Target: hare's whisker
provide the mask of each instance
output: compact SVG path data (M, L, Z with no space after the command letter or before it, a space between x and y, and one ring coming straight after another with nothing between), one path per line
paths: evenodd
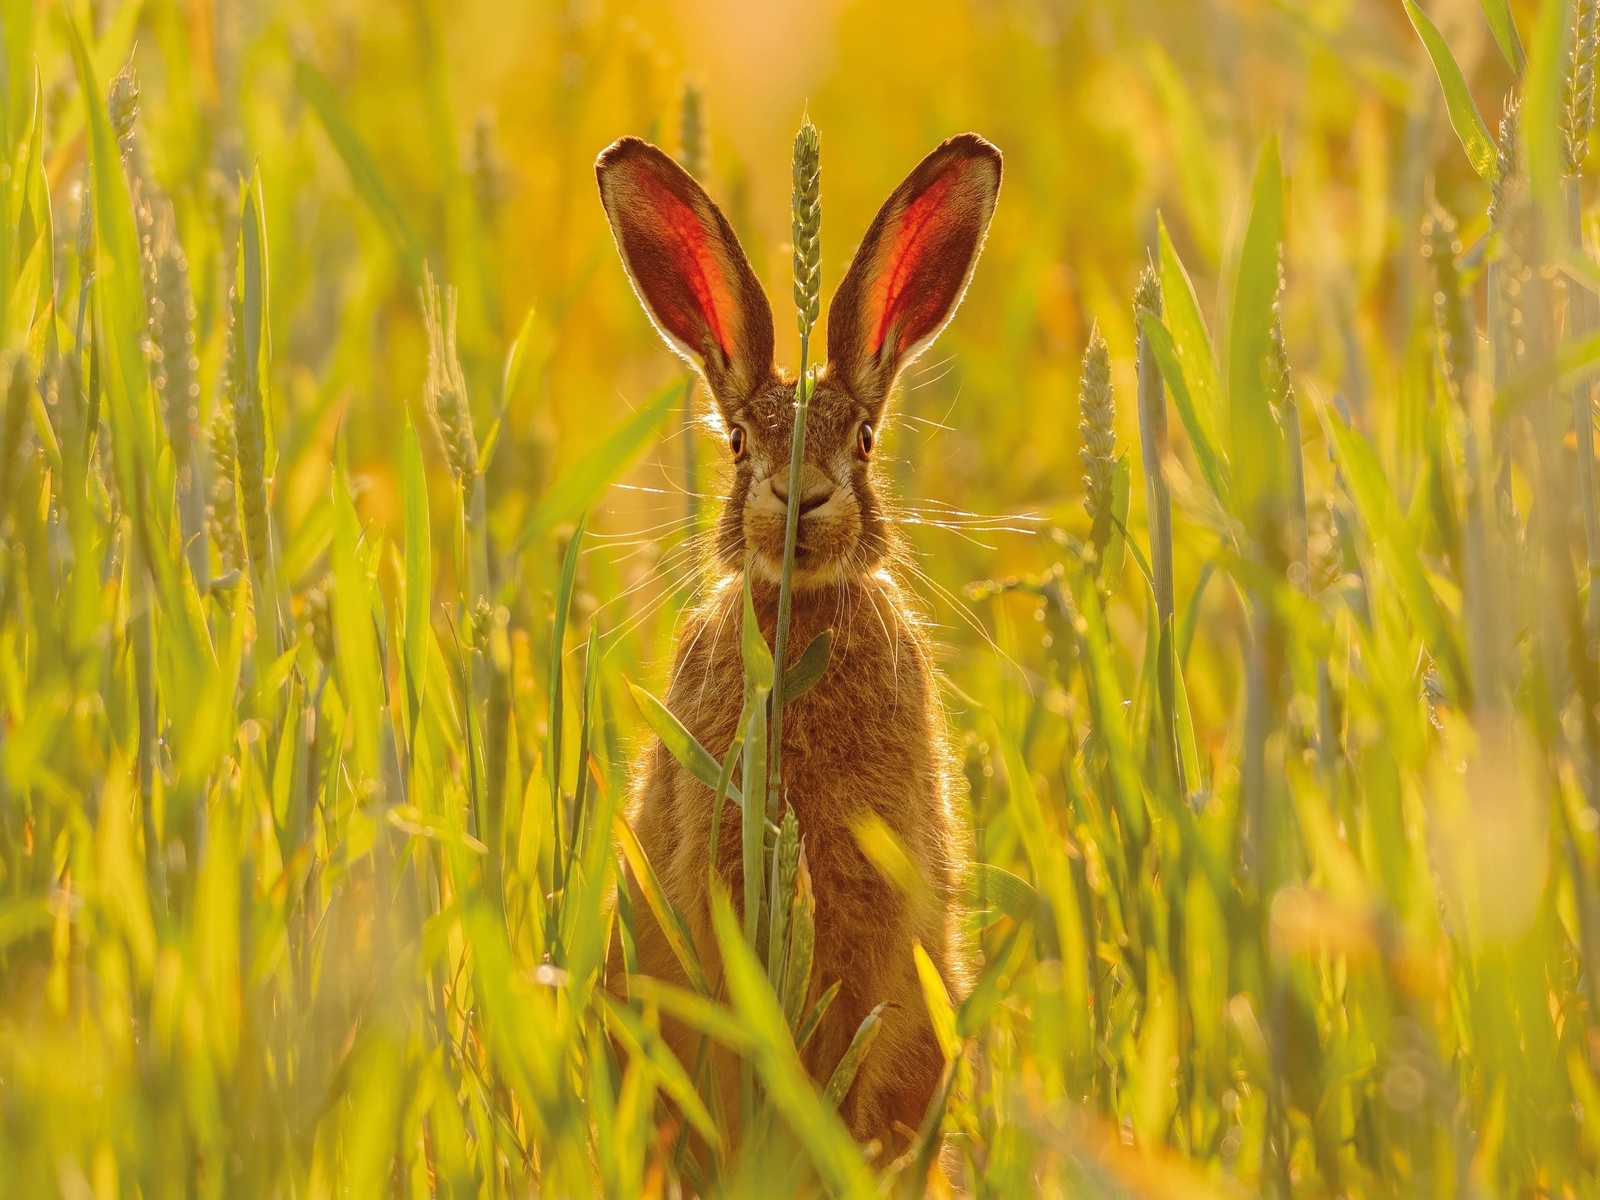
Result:
M910 521L905 523L942 529L954 533L959 537L977 547L989 551L993 551L998 548L991 544L980 541L968 531L956 526L944 525L932 522ZM993 532L990 530L980 530L977 532Z
M612 635L602 635L602 639L616 635L605 653L607 654L624 642L626 638L663 607L674 595L674 589L665 589L662 594L627 621L612 631ZM691 594L691 601L698 591Z
M904 388L903 394L908 395L941 382L945 378L954 370L954 362L953 357L938 365L944 368L936 373L906 384ZM941 430L949 427L940 425Z
M903 412L897 415L896 420L901 422L914 424L943 432L950 433L956 432L956 427L913 414Z
M645 532L635 535L616 534L616 540L585 548L583 553L587 554L599 552L617 556L609 561L620 563L650 547L659 547L663 555L687 547L699 549L709 544L709 538L704 534L697 532L674 538L674 529L660 533Z
M869 577L862 588L891 650L891 675L893 686L893 704L890 712L897 711L899 698L898 677L899 639L897 621L895 633L891 633L873 595L873 588Z
M672 496L693 496L700 500L725 502L728 497L719 493L692 492L669 479L667 487L658 487L642 484L635 484L619 482L611 485L614 489Z
M931 498L922 498L916 501L902 500L896 504L897 510L920 512L936 511L959 517L974 517L986 519L1015 519L1041 521L1045 519L1041 514L1031 511L1016 513L986 514L958 508L951 503Z
M619 550L645 543L663 544L676 533L685 528L685 523L667 523L636 530L592 535L599 544L585 547L584 553Z
M657 561L634 582L619 593L599 605L596 611L602 611L625 601L643 589L655 583L669 584L668 591L675 590L680 581L670 573L682 564L688 552L686 548L681 547Z
M643 568L643 577L666 576L675 571L691 558L698 556L698 548L683 542L653 559L647 559ZM648 548L658 543L648 542L617 556L612 562L612 566L619 567L645 557Z
M728 617L736 608L740 609L742 620L742 607L736 603L725 603L718 618L711 645L702 674L702 679L697 693L696 708L704 703L705 689L709 682L712 664L716 661L716 655L723 627ZM686 651L684 660L688 660Z
M677 528L694 524L696 517L680 511L675 515L653 525L612 533L598 533L591 535L602 539L641 534L657 530ZM667 506L660 506L653 511L665 511ZM633 511L650 511L648 510L629 510Z
M1008 666L1024 681L1030 695L1034 694L1032 677L1020 664L995 641L970 607L956 594L936 580L919 566L913 563L907 565L910 570L955 609L964 622L979 636L999 659Z
M906 380L905 389L908 392L935 382L945 377L953 367L956 361L956 355L952 354L938 359L928 360L920 360L905 371Z

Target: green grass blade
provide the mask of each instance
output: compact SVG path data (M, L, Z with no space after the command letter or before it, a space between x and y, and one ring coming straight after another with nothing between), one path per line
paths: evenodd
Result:
M573 806L574 824L567 862L563 872L563 881L570 878L573 865L581 849L587 842L590 793L593 789L593 732L599 697L599 623L591 621L585 649L585 663L578 752L578 767Z
M659 877L644 848L625 817L619 813L613 821L613 830L637 885L675 956L679 960L692 987L702 995L710 995L711 989L694 949L693 941L681 914L665 895Z
M1140 323L1170 391L1187 435L1203 480L1224 508L1228 507L1230 487L1227 463L1218 450L1189 388L1178 347L1172 334L1155 314L1146 310L1139 314Z
M42 77L36 62L32 73L33 97L31 127L24 173L18 189L19 212L17 252L26 249L30 239L42 239L43 244L53 249L55 234L49 184L43 158L43 128L45 117ZM22 303L26 303L34 312L42 311L56 294L54 254L50 253L41 265L31 297L19 285L15 289ZM7 249L8 275L16 269L15 252ZM17 320L17 315L7 312L7 328Z
M1567 96L1567 75L1570 65L1573 0L1547 0L1539 9L1526 71L1520 124L1525 140L1527 186L1543 220L1544 236L1552 246L1559 245L1565 234L1565 206L1562 182L1566 164L1565 123Z
M645 1063L663 1092L675 1103L688 1121L713 1149L720 1149L723 1142L721 1130L717 1128L688 1075L659 1033L648 1026L630 1009L609 996L602 995L607 1025L635 1060Z
M409 417L405 423L403 453L405 605L403 630L410 723L414 726L424 703L430 628L430 611L433 573L427 487L419 439Z
M1198 626L1201 606L1207 586L1215 571L1215 563L1209 560L1202 566L1199 577L1186 604L1177 633L1177 660L1180 667L1187 662Z
M530 308L507 352L502 373L499 405L486 433L479 451L479 470L481 475L487 475L500 439L505 413L520 383L528 349L528 345L535 318L535 311Z
M834 633L833 629L827 629L816 635L806 647L799 658L786 674L784 684L785 702L790 703L802 696L820 680L830 664Z
M1131 461L1126 452L1118 459L1112 472L1109 501L1097 516L1091 536L1095 545L1102 547L1102 557L1099 573L1100 581L1107 594L1114 594L1120 589L1128 545L1126 526L1131 500Z
M501 382L502 404L509 403L520 383L528 351L531 332L533 328L536 314L534 309L530 308L522 322L506 356Z
M956 1029L963 1039L979 1032L1008 993L1017 968L1025 957L1032 939L1033 929L1031 923L1023 921L1012 926L997 949L987 954L985 963L970 991L956 1011Z
M797 1137L821 1176L835 1196L863 1199L873 1194L861 1155L845 1128L811 1084L792 1044L782 1012L753 949L745 941L727 896L719 890L712 893L713 923L722 954L728 987L736 1010L755 1036L754 1061L770 1102Z
M357 192L370 208L394 244L396 252L414 287L422 286L424 257L420 243L411 229L398 199L383 178L375 159L359 135L344 116L343 109L328 82L310 63L302 60L295 64L295 87L311 107L345 165Z
M1519 78L1523 75L1526 65L1526 56L1507 0L1480 0L1480 5L1493 36L1507 62Z
M353 501L343 438L336 447L332 499L335 521L332 559L333 577L332 617L340 691L354 726L353 768L357 781L379 781L380 718L383 706L380 688L383 679L373 621L375 590L368 552L363 549L363 529Z
M956 1015L944 982L927 952L919 942L913 945L915 965L922 992L936 1038L947 1062L954 1062L961 1053L961 1040L957 1032Z
M565 639L584 531L584 518L580 517L565 552L555 598L547 679L547 715L546 768L550 790L554 840L553 844L554 860L558 870L565 856L562 813L565 804L561 781L564 749L563 743Z
M572 520L595 500L626 468L660 427L679 393L679 385L674 383L659 390L603 441L581 457L560 474L541 498L524 526L517 543L518 552L526 549L558 526Z
M1494 142L1476 106L1464 76L1447 44L1432 21L1413 0L1402 0L1409 18L1429 54L1443 91L1450 120L1474 171L1486 181L1493 181L1496 171Z
M772 653L761 632L754 610L750 573L748 569L744 572L742 597L741 654L744 671L744 687L747 703L759 689L769 691L773 687L774 665Z
M823 1103L835 1111L842 1103L854 1082L860 1066L876 1041L881 1028L884 1003L880 1003L871 1010L858 1027L845 1053L833 1071L823 1093Z
M734 738L720 766L713 790L713 803L708 850L708 879L715 878L718 872L720 834L725 802L733 795L732 774L741 761L742 751L750 717L750 708L748 703L741 712ZM740 804L742 796L734 801Z
M797 1034L797 1048L801 1043L798 1039L799 1028L804 1012L805 999L809 992L814 961L815 937L815 898L805 849L802 842L797 866L795 893L791 901L788 956L784 977L783 1008L788 1027Z
M908 1154L910 1162L907 1177L909 1186L920 1191L929 1188L934 1159L940 1148L940 1133L949 1108L958 1073L958 1064L947 1061Z
M1274 513L1282 507L1286 469L1283 441L1272 407L1274 396L1273 383L1269 378L1274 362L1271 338L1274 305L1280 285L1279 264L1283 225L1282 176L1276 141L1270 138L1261 153L1251 195L1251 207L1231 308L1228 387L1233 466L1238 515L1254 538L1270 538Z
M145 294L140 274L141 250L115 138L105 111L104 94L75 18L65 11L64 19L89 117L91 183L97 247L94 300L107 379L107 413L117 449L113 464L124 496L149 496L148 517L159 523L167 513L152 493L159 440L142 341L148 323ZM165 545L164 536L150 538L153 544ZM135 515L144 520L146 505Z
M1176 738L1184 788L1191 796L1203 786L1193 717L1190 708L1181 659L1172 637L1166 640L1172 657L1171 668L1175 697L1174 710Z
M714 791L722 784L723 765L693 737L666 705L651 694L630 681L625 681L645 721L662 741L669 752L697 780ZM727 797L743 807L743 795L737 786L725 783Z
M1410 524L1394 496L1373 451L1359 435L1319 404L1318 412L1373 548L1394 578L1423 643L1441 670L1452 696L1461 696L1467 683L1460 651L1445 615L1424 570Z
M1019 749L991 713L992 726L1002 751L1011 810L1026 854L1032 868L1038 893L1049 900L1060 942L1061 984L1065 999L1067 1049L1080 1061L1086 1061L1093 1047L1088 1008L1090 991L1087 973L1081 911L1068 863L1058 841L1047 829L1031 775Z
M1227 414L1216 353L1201 310L1193 283L1177 252L1164 221L1158 219L1158 231L1161 283L1164 309L1163 320L1171 339L1192 404L1192 417L1204 440L1212 449L1225 476L1228 458Z
M745 937L753 952L758 946L762 918L766 853L761 788L761 781L767 777L767 704L769 693L757 685L750 700L750 719L744 744L742 777L749 789L750 804L744 806L741 821L741 833Z
M255 171L243 187L240 232L239 272L244 321L243 325L244 375L265 395L265 351L269 348L267 320L269 309L269 266L266 255L265 218L260 173Z
M143 419L129 430L138 432L138 439L128 438L127 448L137 447L153 463L155 421L146 397L148 383L139 339L147 326L145 297L138 265L141 260L138 236L116 142L104 105L105 90L98 78L75 18L69 13L63 15L89 119L91 181L98 246L96 295L103 296L111 322L111 349L126 390L128 406Z
M989 863L977 863L972 866L967 884L967 897L971 904L991 903L1014 920L1020 922L1031 920L1035 916L1038 906L1038 895L1034 887L1013 873Z
M734 1012L701 994L669 984L651 976L629 976L628 984L631 995L673 1017L692 1029L741 1054L752 1053L757 1045L757 1034Z
M839 994L842 982L835 980L821 993L813 1006L806 1014L795 1033L795 1046L797 1051L802 1051L809 1042Z

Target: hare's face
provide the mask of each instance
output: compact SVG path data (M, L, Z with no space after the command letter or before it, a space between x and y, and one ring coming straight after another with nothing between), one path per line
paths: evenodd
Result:
M926 157L890 196L869 228L829 307L826 362L809 403L801 479L789 479L796 385L778 375L770 306L725 218L697 183L664 153L638 139L624 138L602 154L596 166L602 197L629 279L657 328L703 375L713 396L735 475L718 531L717 556L723 565L775 581L781 568L789 503L799 504L794 579L800 587L819 587L878 569L890 551L890 533L873 485L872 457L892 387L901 369L930 344L955 311L976 263L999 192L1000 152L974 134L949 139Z
M874 487L872 464L882 406L864 405L824 374L809 402L799 503L794 579L800 587L831 585L841 577L874 571L889 552L889 530ZM777 581L783 557L787 508L796 491L790 480L795 383L773 380L727 423L728 452L736 472L718 532L717 552L726 566L737 569L748 562L757 577Z

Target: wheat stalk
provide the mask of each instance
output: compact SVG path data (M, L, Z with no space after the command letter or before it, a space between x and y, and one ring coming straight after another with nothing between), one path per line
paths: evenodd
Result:
M781 805L781 761L783 722L783 693L792 602L792 581L800 504L803 500L803 474L806 419L813 381L808 361L810 337L819 311L820 275L820 145L816 129L806 115L793 143L792 162L793 289L800 340L800 372L797 380L789 475L789 487L774 650L774 681L772 690L768 771L767 818L776 821Z
M1171 500L1161 461L1167 451L1168 431L1165 390L1160 368L1140 322L1146 314L1159 321L1162 313L1162 296L1159 278L1152 266L1147 266L1138 280L1133 303L1137 334L1138 407L1143 468L1145 474L1151 554L1151 567L1159 620L1164 627L1174 616L1174 592L1172 558Z

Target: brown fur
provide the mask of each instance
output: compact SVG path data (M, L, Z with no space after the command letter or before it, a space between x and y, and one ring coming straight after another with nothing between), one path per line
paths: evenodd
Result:
M841 1112L854 1136L895 1153L920 1124L943 1066L915 971L912 944L921 942L954 997L966 994L970 967L957 916L968 834L954 798L956 775L925 632L893 575L897 541L881 506L872 456L863 450L863 422L877 430L896 376L952 316L975 264L999 190L1000 154L981 139L968 135L947 141L925 159L883 206L833 300L828 329L829 357L809 408L789 657L792 663L820 631L836 630L832 661L818 685L784 709L783 790L804 838L817 906L811 1001L836 980L841 994L804 1054L814 1079L826 1081L870 1009L888 1001L878 1040L861 1067ZM706 599L687 616L679 638L667 703L701 744L720 759L731 745L742 703L741 578L750 564L757 617L769 645L774 641L795 391L772 364L771 312L726 221L696 183L656 148L628 138L600 156L600 190L630 277L657 327L704 372L725 428L741 427L746 441L717 530ZM719 956L711 925L707 862L713 797L657 742L643 759L628 814L669 898L684 912L708 976L717 977ZM930 885L913 901L880 875L857 845L853 824L873 813L895 833ZM644 904L633 902L641 972L683 985L682 971ZM736 903L743 896L739 812L729 804L720 831L718 869ZM737 1061L713 1056L720 1091L731 1110L737 1093ZM686 1065L694 1065L699 1039L669 1023L667 1036Z

